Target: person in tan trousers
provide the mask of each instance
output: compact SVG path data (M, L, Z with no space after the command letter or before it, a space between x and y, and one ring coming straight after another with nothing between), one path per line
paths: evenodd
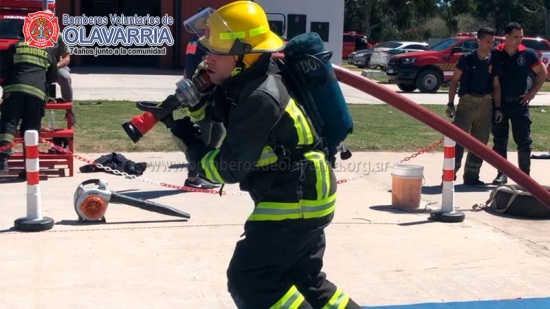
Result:
M446 112L448 117L453 118L453 124L465 131L486 145L489 140L493 121L497 123L502 121L500 86L499 77L502 73L500 62L497 55L492 50L495 39L495 31L484 26L477 33L478 48L468 53L464 53L459 59L454 70L454 74L449 89L449 100ZM468 151L464 169L463 181L465 185L478 186L486 184L479 179L480 169L484 161L473 153ZM455 181L457 171L460 169L465 148L457 143L455 151ZM459 100L456 111L454 107L454 100L459 82L461 87L458 91Z

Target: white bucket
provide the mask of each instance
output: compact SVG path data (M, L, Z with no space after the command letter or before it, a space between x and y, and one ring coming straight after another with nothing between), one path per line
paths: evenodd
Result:
M392 165L392 206L411 208L419 208L420 205L424 166L401 164Z

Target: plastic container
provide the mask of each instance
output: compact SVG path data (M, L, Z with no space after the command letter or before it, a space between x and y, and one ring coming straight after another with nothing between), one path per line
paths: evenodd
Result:
M412 208L419 208L420 205L424 166L401 164L397 164L392 167L392 205L397 207Z
M55 131L55 112L52 110L54 109L50 109L48 120L48 130L51 131Z

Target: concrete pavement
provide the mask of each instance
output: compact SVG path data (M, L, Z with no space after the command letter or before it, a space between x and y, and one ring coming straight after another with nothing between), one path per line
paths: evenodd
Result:
M41 183L43 215L52 217L56 222L53 230L29 234L12 230L14 220L26 215L25 182L14 183L0 180L0 309L53 308L171 308L235 308L226 290L225 271L236 242L242 233L242 226L253 207L248 195L239 191L236 185L226 185L227 195L188 193L154 184L158 181L181 186L186 173L183 153L122 153L130 160L149 163L142 182L104 173L78 173L72 178L51 178ZM334 222L326 231L328 244L324 269L332 280L362 305L380 305L428 302L550 296L549 220L528 220L498 216L486 211L472 212L472 206L486 201L492 188L474 189L460 185L460 175L455 190L455 207L466 214L465 222L450 224L428 221L429 211L440 207L441 193L440 186L443 154L439 152L421 154L407 163L424 166L421 208L414 210L399 209L391 206L391 165L405 158L410 153L354 153L351 160L341 162L337 169L338 179L353 179L339 185L338 208ZM173 91L174 83L181 77L179 72L139 70L113 73L97 68L86 73L74 69L75 100L160 100ZM124 205L110 204L106 214L107 224L87 225L78 223L72 200L78 183L91 178L103 178L109 182L109 189L137 198L144 198L189 212L192 219L186 221ZM541 184L549 185L548 160L533 160L532 177ZM369 104L368 96L344 88L349 103L362 99ZM485 163L481 175L483 181L491 181L497 171ZM92 160L104 154L78 154ZM510 162L516 162L516 155L510 152ZM77 168L85 163L76 160Z
M68 308L235 308L226 290L225 271L235 244L242 232L242 225L253 206L246 193L240 193L236 185L226 185L227 195L182 192L147 182L132 180L106 173L77 174L72 178L51 178L41 183L43 214L51 217L57 222L52 230L30 234L11 230L13 220L26 215L25 183L0 183L0 308L7 309L55 307ZM465 222L450 224L428 221L429 209L440 208L441 196L439 187L443 153L424 153L407 163L423 166L425 180L420 208L415 211L391 207L391 164L403 159L408 153L378 153L355 153L351 160L341 162L337 169L337 179L355 179L339 185L338 208L334 222L326 231L328 244L324 269L331 279L362 305L406 304L410 303L550 296L550 252L549 221L501 217L485 211L471 212L472 205L487 201L490 189L473 189L457 184L455 188L455 207L466 214ZM90 178L103 178L109 182L109 189L137 198L144 198L189 212L192 218L187 222L163 215L120 204L110 204L106 214L107 224L88 225L78 224L72 202L74 190L80 182ZM142 178L178 185L182 184L185 175L183 154L177 153L124 153L131 160L150 163ZM533 178L543 184L549 183L546 160L533 160ZM483 165L481 179L489 182L496 175L493 167ZM79 154L88 159L96 159L100 154ZM511 152L510 160L515 163L516 157ZM77 160L77 167L86 164Z

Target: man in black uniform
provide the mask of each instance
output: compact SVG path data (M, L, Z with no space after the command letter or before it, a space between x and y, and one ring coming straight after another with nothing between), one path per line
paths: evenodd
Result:
M27 42L20 42L10 48L8 58L10 62L7 67L7 77L2 84L3 90L3 102L1 106L0 127L0 147L8 144L13 141L16 133L19 122L22 120L20 130L22 134L28 130L34 130L41 131L41 120L45 113L44 109L47 96L46 90L48 85L56 81L58 77L57 68L57 60L52 53L45 49L29 46ZM0 172L8 172L8 159L11 154L11 148L0 153Z
M258 4L250 1L235 1L213 12L206 10L185 21L192 26L194 18L201 18L203 12L209 14L206 31L199 41L210 53L207 57L208 75L216 86L210 93L210 100L201 109L189 111L193 115L209 114L214 120L222 120L228 132L220 148L215 149L205 146L200 137L187 136L184 141L187 146L191 164L195 164L199 173L219 183L240 183L241 189L249 192L255 206L245 225L244 239L238 242L228 269L228 289L238 309L312 308L357 309L361 308L350 297L328 280L322 271L325 242L324 228L330 224L334 215L337 185L334 172L319 144L320 140L307 115L296 102L284 84L270 53L284 49L284 41L270 30L265 12Z
M535 51L522 45L523 30L520 24L513 22L505 27L505 42L498 45L495 49L501 63L503 74L500 78L501 88L503 121L493 124L492 131L494 138L493 150L507 159L507 151L509 132L509 120L512 125L512 134L518 150L518 166L525 174L530 175L532 141L530 136L531 130L531 119L529 109L529 103L535 96L544 83L547 77L547 72L546 68ZM499 171L492 183L499 185L507 182L507 177ZM531 70L537 75L530 88L528 88L528 78Z
M494 43L495 30L484 27L477 31L478 48L470 53L466 53L460 57L454 70L454 74L449 89L449 101L446 113L450 118L454 118L453 123L460 128L470 134L484 144L488 143L491 132L491 126L494 113L496 122L502 121L502 114L500 110L501 102L499 76L501 72L500 62L491 50ZM465 165L463 178L465 185L485 185L478 179L483 160L471 152L468 152ZM464 151L464 147L457 144L455 156L455 180L456 172L460 169ZM459 100L455 117L454 101L457 85L460 81L460 88L458 92ZM493 112L493 100L495 108Z

